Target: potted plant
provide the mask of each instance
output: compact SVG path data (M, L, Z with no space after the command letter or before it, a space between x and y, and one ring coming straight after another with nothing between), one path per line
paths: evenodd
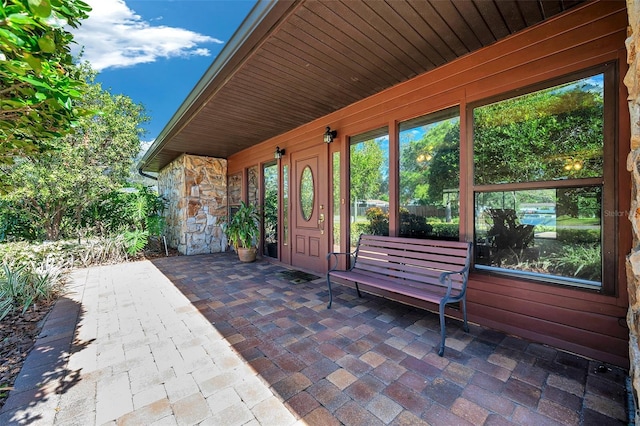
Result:
M258 208L253 205L241 202L240 206L237 211L233 214L228 222L223 225L223 229L227 237L229 244L235 249L238 254L239 258L242 262L253 262L256 258L256 244L259 234L259 219Z

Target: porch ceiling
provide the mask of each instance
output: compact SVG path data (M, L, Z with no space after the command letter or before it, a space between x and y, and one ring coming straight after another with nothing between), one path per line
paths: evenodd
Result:
M259 0L255 7L158 137L139 165L145 171L159 171L182 153L224 158L270 138L286 132L455 59L565 11L584 0L406 0L400 1L308 0L275 2Z

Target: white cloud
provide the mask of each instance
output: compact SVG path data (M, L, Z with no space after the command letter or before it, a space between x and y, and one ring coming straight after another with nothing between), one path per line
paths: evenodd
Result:
M144 20L126 5L124 0L85 0L93 8L88 19L84 20L79 28L73 31L78 50L83 49L82 59L90 62L93 68L99 71L112 67L129 67L137 64L153 62L161 58L200 56L210 56L210 50L199 45L206 43L224 43L220 40L185 29L160 25L154 27Z

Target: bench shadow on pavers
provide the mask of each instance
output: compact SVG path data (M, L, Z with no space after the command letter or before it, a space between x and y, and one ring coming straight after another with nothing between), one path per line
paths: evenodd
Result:
M81 342L75 340L76 326L83 316L83 310L81 304L66 296L62 296L56 302L53 308L43 320L43 325L35 343L24 362L6 401L0 409L0 424L29 424L35 422L40 422L44 424L53 424L56 413L60 395L66 392L80 382L80 371L70 371L67 367L70 354L80 351L89 345L92 341Z

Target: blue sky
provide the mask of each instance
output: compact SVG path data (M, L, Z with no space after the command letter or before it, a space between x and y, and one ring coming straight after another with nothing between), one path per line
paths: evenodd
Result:
M88 19L83 21L81 27L73 31L76 42L75 52L83 48L83 59L89 61L98 72L97 81L114 94L123 94L144 105L151 120L144 126L147 132L141 140L153 142L218 54L229 40L254 5L256 0L83 0L94 8Z

